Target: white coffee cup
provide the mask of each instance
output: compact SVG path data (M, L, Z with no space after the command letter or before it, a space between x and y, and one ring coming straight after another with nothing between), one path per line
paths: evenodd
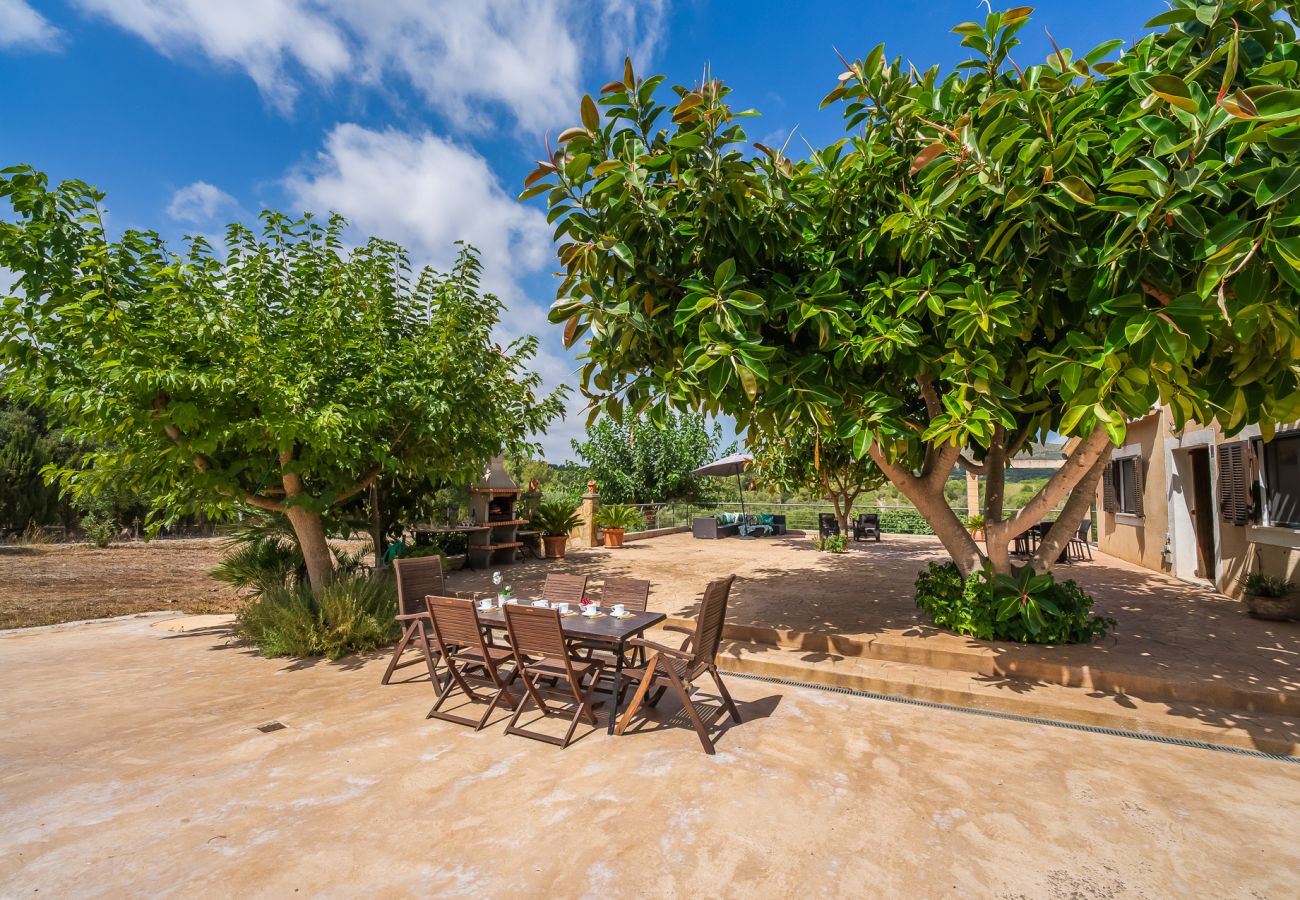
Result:
M621 603L617 603L612 606L612 615L619 617L625 616L626 612L625 605Z
M492 598L482 598L479 602L480 609L487 610L491 609L493 606L493 602Z
M599 607L594 604L584 607L583 614L590 617L593 617L599 615L600 611Z
M566 602L560 602L555 605L556 610L561 614L567 614L569 610L569 604Z

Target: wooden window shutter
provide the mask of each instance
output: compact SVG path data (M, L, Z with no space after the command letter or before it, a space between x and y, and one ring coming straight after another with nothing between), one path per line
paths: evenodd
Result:
M1144 507L1143 494L1144 490L1143 471L1143 460L1138 457L1131 457L1126 460L1133 468L1133 477L1132 482L1134 486L1133 509L1133 514L1139 517L1144 516Z
M1226 524L1245 525L1250 522L1252 499L1247 441L1219 444L1216 449L1218 457L1217 466L1221 517Z
M1112 513L1116 512L1117 507L1114 486L1114 473L1116 462L1109 462L1103 470L1103 496L1102 505L1103 511Z

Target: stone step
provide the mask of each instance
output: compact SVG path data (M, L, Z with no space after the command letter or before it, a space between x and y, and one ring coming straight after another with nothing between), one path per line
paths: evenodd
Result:
M1282 755L1300 756L1300 718L1224 710L1191 703L1139 699L1120 692L1088 691L1055 683L1010 676L992 676L867 657L809 653L755 642L725 641L717 660L723 672L757 675L929 701L950 705L1182 739Z
M787 650L898 663L981 676L993 679L1009 678L1142 698L1149 701L1206 706L1253 715L1300 717L1300 695L1209 680L1189 681L1091 663L1084 664L1061 659L1065 654L1080 655L1079 648L1031 648L1015 646L1007 653L997 645L968 639L935 629L923 636L888 632L867 636L798 631L760 626L729 624L724 627L724 638ZM664 625L677 630L694 630L694 619L670 618Z

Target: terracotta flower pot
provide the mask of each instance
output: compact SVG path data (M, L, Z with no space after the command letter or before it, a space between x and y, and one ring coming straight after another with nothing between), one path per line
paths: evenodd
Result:
M1285 621L1289 617L1291 606L1291 601L1289 597L1276 598L1270 597L1263 597L1247 594L1245 600L1249 614L1256 618L1272 621Z
M547 535L542 538L544 546L546 558L557 559L564 559L568 537L564 535L554 536Z
M605 547L620 548L624 546L624 541L625 529L619 528L607 528L603 530Z

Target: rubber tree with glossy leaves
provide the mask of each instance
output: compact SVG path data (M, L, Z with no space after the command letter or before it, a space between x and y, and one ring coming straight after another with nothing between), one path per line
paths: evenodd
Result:
M537 341L527 337L503 348L491 339L502 305L478 289L479 261L466 247L448 274L413 270L403 248L376 238L347 250L343 218L322 222L263 212L260 233L232 224L220 252L198 237L177 254L155 232L128 230L114 241L103 227L100 192L73 180L51 188L42 173L20 166L0 176L0 195L10 202L15 217L0 224L0 264L18 273L18 290L0 306L0 379L7 394L51 411L73 437L92 447L82 467L51 465L46 474L76 496L131 486L156 499L151 520L155 527L190 511L225 517L248 505L287 517L301 547L314 590L331 580L334 565L323 517L369 488L381 474L465 481L478 476L482 461L507 448L528 448L527 440L561 412L560 398L539 396L539 378L526 370Z
M570 345L582 344L581 384L595 415L663 417L672 406L734 415L742 428L832 431L875 462L926 518L964 573L981 568L987 559L942 496L955 465L985 474L988 560L1000 573L1012 570L1007 543L1066 502L1031 565L1047 572L1086 511L1112 447L1124 440L1127 422L1167 403L1176 423L1217 420L1229 435L1256 421L1265 432L1299 416L1297 290L1300 286L1300 97L1295 29L1276 0L1176 1L1133 47L1113 40L1082 53L1059 47L1042 64L1028 65L1013 54L1033 10L1017 8L954 28L973 57L953 72L917 71L879 46L845 66L824 103L843 110L846 138L800 155L749 141L723 82L711 78L664 93L662 76L641 78L631 69L580 104L580 124L565 130L526 182L522 199L543 195L556 229L563 275L551 316ZM1014 515L1002 509L1008 460L1032 438L1051 432L1074 439L1066 464Z

